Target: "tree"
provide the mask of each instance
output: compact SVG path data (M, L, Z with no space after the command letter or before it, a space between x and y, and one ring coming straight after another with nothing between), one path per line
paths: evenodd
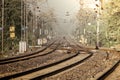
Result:
M93 43L92 41L92 44L94 44L96 40L96 37L94 37L96 32L96 14L94 10L94 9L86 7L86 4L82 1L84 0L81 0L80 3L81 6L79 11L78 12L76 16L78 20L78 27L77 27L75 32L76 34L77 39L78 37L78 42L81 35L85 35L84 36L88 41L89 39L89 42L91 45L90 40L91 37L93 42L94 41ZM88 26L88 23L92 24L90 25L92 26ZM90 31L90 35L89 33Z
M22 0L22 3L21 2L21 0L5 0L4 13L5 13L4 16L5 14L4 19L5 17L4 24L5 24L4 27L4 51L8 51L12 45L13 47L14 45L14 48L18 49L19 44L19 40L20 42L21 38L23 35L21 35L21 29L23 33L26 30L28 30L28 34L29 40L33 40L31 36L32 35L34 34L32 34L31 31L32 33L34 28L35 29L37 25L35 25L35 21L38 22L35 20L35 16L36 18L38 15L39 19L38 23L40 23L39 25L41 26L41 21L48 22L46 23L44 23L47 28L50 28L50 30L53 30L52 23L47 23L51 21L55 21L53 11L49 9L47 12L40 14L34 14L38 11L34 11L34 9L38 8L35 6L38 6L39 8L40 5L36 3L38 2L34 1L31 2L31 0ZM10 32L9 30L10 26L15 26L15 37L14 39L10 38ZM1 10L2 0L0 0L0 27L2 26L1 21L2 21L1 16L1 12L2 12ZM35 38L38 38L38 36L36 36L35 35L38 35L39 33L38 34L36 33L33 35L35 36ZM0 31L0 44L1 42L1 35L2 35ZM40 2L44 0L39 0L39 2ZM26 5L28 5L29 3L29 6L26 7ZM21 26L21 20L22 22L22 27ZM21 7L21 4L24 4L22 5L22 9ZM26 37L26 32L24 33L25 35ZM1 48L0 46L0 50L1 52ZM21 13L22 10L22 15ZM25 12L25 17L24 15ZM24 29L22 28L23 27L24 27ZM28 9L28 13L27 11ZM26 27L27 25L27 29ZM33 4L34 3L36 4Z
M109 39L108 34L107 34L109 30L107 22L108 22L108 18L112 21L110 16L105 16L107 15L111 12L106 12L104 7L105 7L102 3L102 9L99 5L100 10L101 8L99 15L100 15L98 19L97 14L98 14L97 12L99 11L94 11L98 9L93 8L88 8L88 5L86 8L87 3L85 3L87 2L89 3L87 4L91 4L87 1L85 2L83 1L85 0L80 0L80 4L81 6L79 11L77 15L77 20L78 18L79 25L76 30L75 33L76 33L76 37L81 36L79 35L84 35L84 37L86 37L88 41L88 44L90 44L94 46L96 42L97 39L96 38L97 34L96 36L97 32L96 34L97 20L99 20L100 26L98 27L100 27L99 31L100 29L99 34L99 40L100 46L105 46L106 48L109 44L109 40L108 42ZM111 7L110 5L106 4L104 5L108 5L106 6ZM91 25L88 25L88 23L91 23ZM84 28L85 30L85 35L84 32ZM99 1L103 2L102 0ZM108 8L107 10L109 11Z
M108 39L111 44L109 45L113 45L118 44L120 43L120 33L119 35L120 31L120 1L118 0L112 0L108 2L105 4L105 9L103 11L103 17L104 23L105 21L107 25Z
M21 14L20 16L21 12L20 14L21 9L21 5L19 4L21 4L20 0L5 0L4 7L4 25L5 23L4 28L4 44L5 42L4 46L4 50L10 49L8 48L12 45L11 44L12 39L11 41L10 36L9 30L10 26L15 26L16 28L16 32L15 30L16 36L17 37L13 40L15 40L15 44L16 44L16 40L20 38L20 23L19 23L21 19L20 18ZM2 26L1 21L2 21L1 17L2 19L2 14L0 13L0 28ZM0 0L0 12L2 12L1 10L2 6L2 0ZM1 33L0 31L0 38L2 34ZM0 44L1 42L1 37L0 39ZM1 50L1 46L0 48Z

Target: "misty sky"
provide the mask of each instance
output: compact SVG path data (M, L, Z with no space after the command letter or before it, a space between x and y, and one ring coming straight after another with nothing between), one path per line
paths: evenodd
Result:
M57 18L59 25L58 27L57 25L58 30L60 30L60 29L65 32L72 32L70 31L74 29L72 28L75 28L72 22L73 22L72 18L75 18L76 14L80 8L79 7L79 0L48 0L48 3L49 7L53 9L56 17L57 17ZM66 16L67 11L70 15L68 16Z
M56 14L58 14L56 15L64 18L66 13L67 12L68 12L73 15L73 14L79 10L79 0L48 0L48 3L50 7L54 9Z
M39 5L41 12L45 12L50 9L52 9L55 15L55 17L57 20L57 24L58 24L60 25L55 25L56 29L58 29L58 31L71 32L76 28L76 24L75 23L77 22L76 15L78 12L79 9L80 11L80 0L44 0L40 0L37 5ZM93 8L95 7L95 0L83 0L83 3L86 4L84 7L88 7ZM66 13L69 13L69 16L66 16ZM29 1L31 0L27 0ZM47 3L45 2L47 1ZM39 15L39 12L38 13Z

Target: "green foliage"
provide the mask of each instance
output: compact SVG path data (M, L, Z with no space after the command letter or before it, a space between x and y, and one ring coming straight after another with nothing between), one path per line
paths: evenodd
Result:
M39 36L40 33L39 33L39 30L43 26L42 30L48 29L49 32L52 32L53 31L53 27L52 27L53 25L52 25L52 22L55 22L56 21L54 17L56 16L53 14L53 10L50 9L48 9L48 11L45 12L43 11L43 13L42 13L42 9L39 15L36 15L34 14L35 12L34 12L34 6L36 8L36 6L40 6L40 5L37 5L36 3L38 2L35 0L34 1L27 0L28 1L28 4L27 5L29 5L29 6L27 6L27 8L26 9L28 9L26 11L23 9L23 7L25 7L24 4L22 5L22 9L21 9L21 0L4 0L5 1L5 4L4 4L5 6L4 6L4 51L8 51L10 49L10 47L13 47L14 49L18 49L18 44L19 44L19 42L21 40L21 36L23 38L23 37L28 37L28 42L29 42L29 45L33 44L33 43L36 44L37 40L39 37L46 37L47 35L42 35L42 36ZM13 39L10 38L10 31L9 31L10 26L15 26L15 35L17 36ZM2 5L2 0L0 0L0 28L2 25L1 23L2 23L2 6L1 5ZM22 27L25 27L26 24L27 28L24 28L24 30L21 29L21 18L22 18L22 24L24 24L24 25L22 25ZM0 44L3 42L1 41L2 40L2 37L1 38L2 35L0 30ZM36 18L35 17L37 17L38 18L38 22L36 21ZM26 29L26 32L28 32L28 33L26 33L26 34L24 33L24 31ZM25 34L25 36L22 35L20 35L24 33ZM32 4L33 1L36 4ZM44 23L44 25L42 25L42 22ZM0 51L1 51L1 46L0 46ZM21 11L22 11L22 15L21 15ZM25 16L24 15L23 13L25 13ZM42 1L42 0L39 0L39 1ZM31 5L33 8L31 8ZM25 19L25 17L28 17ZM21 33L21 30L22 30L22 33ZM37 22L38 24L35 23ZM27 12L29 13L27 14ZM36 28L36 26L38 27ZM26 2L25 3L26 4ZM26 15L28 15L26 16ZM30 1L30 2L29 1ZM36 3L35 2L36 2ZM27 11L28 10L28 11ZM37 11L37 10L36 10ZM26 22L25 22L26 21ZM25 22L25 23L24 22ZM33 31L34 30L34 31Z
M4 51L10 50L9 49L10 47L12 42L14 41L14 44L12 45L18 45L18 39L19 41L21 34L20 36L21 25L20 27L21 17L21 1L19 0L3 0L5 1L4 4ZM15 32L16 36L14 40L11 40L10 35L10 31L9 30L10 26L15 26ZM2 0L0 0L0 6L1 4L0 9L0 13L1 11L0 16L0 28L2 25ZM0 30L0 45L1 43L2 37L1 39L2 34ZM0 46L0 50L1 52L1 48Z
M101 10L99 22L100 22L100 26L99 41L101 46L109 47L117 44L120 44L120 1L118 0L108 0L108 2L104 3L104 7L103 10ZM85 9L81 8L78 13L77 16L77 18L79 22L79 28L78 26L74 34L75 36L75 33L80 32L79 34L76 34L76 36L82 35L84 31L83 30L85 27L86 29L86 37L89 41L90 38L92 42L93 40L95 43L96 39L96 24L97 26L96 22L97 18L96 20L96 15L94 10L89 10L89 7L87 10L87 8ZM87 23L91 23L93 25L89 26L87 25ZM90 41L87 42L90 44ZM81 31L78 31L79 30Z
M94 10L90 8L84 8L84 5L82 5L76 17L77 17L78 21L78 25L79 24L77 28L76 29L74 34L76 38L79 38L77 40L79 41L80 40L80 36L83 35L84 35L84 37L88 40L87 43L87 44L94 45L95 45L96 39L96 14ZM91 25L88 25L89 22ZM84 31L85 29L85 33Z
M120 33L119 35L120 31L120 1L118 0L113 0L109 1L107 4L106 2L105 9L103 12L103 17L105 22L106 20L107 25L108 39L111 46L114 45L119 44L120 42Z

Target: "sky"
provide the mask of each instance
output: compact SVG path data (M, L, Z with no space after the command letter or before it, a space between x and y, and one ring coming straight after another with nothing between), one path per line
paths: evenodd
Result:
M55 17L57 20L57 24L60 24L55 26L58 31L66 32L70 33L71 32L76 28L76 24L75 24L77 21L76 16L78 12L80 9L80 2L81 0L40 0L40 3L39 0L37 0L38 2L37 6L38 5L39 5L41 12L48 11L46 10L52 9L55 15ZM89 7L94 8L95 6L95 0L83 0L83 2L87 8ZM66 14L69 14L69 16L66 16ZM45 2L47 1L47 3Z
M57 27L57 28L60 32L60 30L66 32L70 33L75 27L74 26L76 25L73 25L73 21L75 21L71 19L75 18L77 13L80 8L79 4L79 0L48 0L48 6L54 10L54 13L58 21L59 26L58 24ZM69 16L66 16L66 14L69 14Z
M79 0L48 0L48 5L56 11L54 12L58 15L56 16L59 16L61 17L61 15L64 19L66 12L68 12L73 15L75 15L73 14L79 10Z
M57 25L55 25L57 31L62 31L62 33L64 32L69 33L73 31L74 28L75 30L75 24L73 24L76 20L75 21L76 15L77 14L79 9L80 9L79 0L40 0L35 1L37 2L37 5L35 6L39 6L40 11L44 13L45 12L49 10L50 9L52 9L54 14L55 14L55 17L57 21ZM31 3L31 10L34 10L32 6L33 3L34 5L34 0L29 0L27 1ZM35 13L39 15L40 14L39 12ZM69 16L66 16L66 14L69 14ZM47 3L45 2L47 1Z

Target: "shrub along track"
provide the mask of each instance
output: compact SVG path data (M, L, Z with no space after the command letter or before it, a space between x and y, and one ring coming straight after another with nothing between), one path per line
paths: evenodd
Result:
M58 45L53 49L52 50L48 48L53 47L51 46L55 44L55 42L53 42L51 43L47 46L41 50L39 50L35 52L28 54L26 54L22 55L9 58L3 59L0 60L0 65L11 63L20 61L25 60L32 58L33 58L46 55L54 51L55 51L58 46Z

